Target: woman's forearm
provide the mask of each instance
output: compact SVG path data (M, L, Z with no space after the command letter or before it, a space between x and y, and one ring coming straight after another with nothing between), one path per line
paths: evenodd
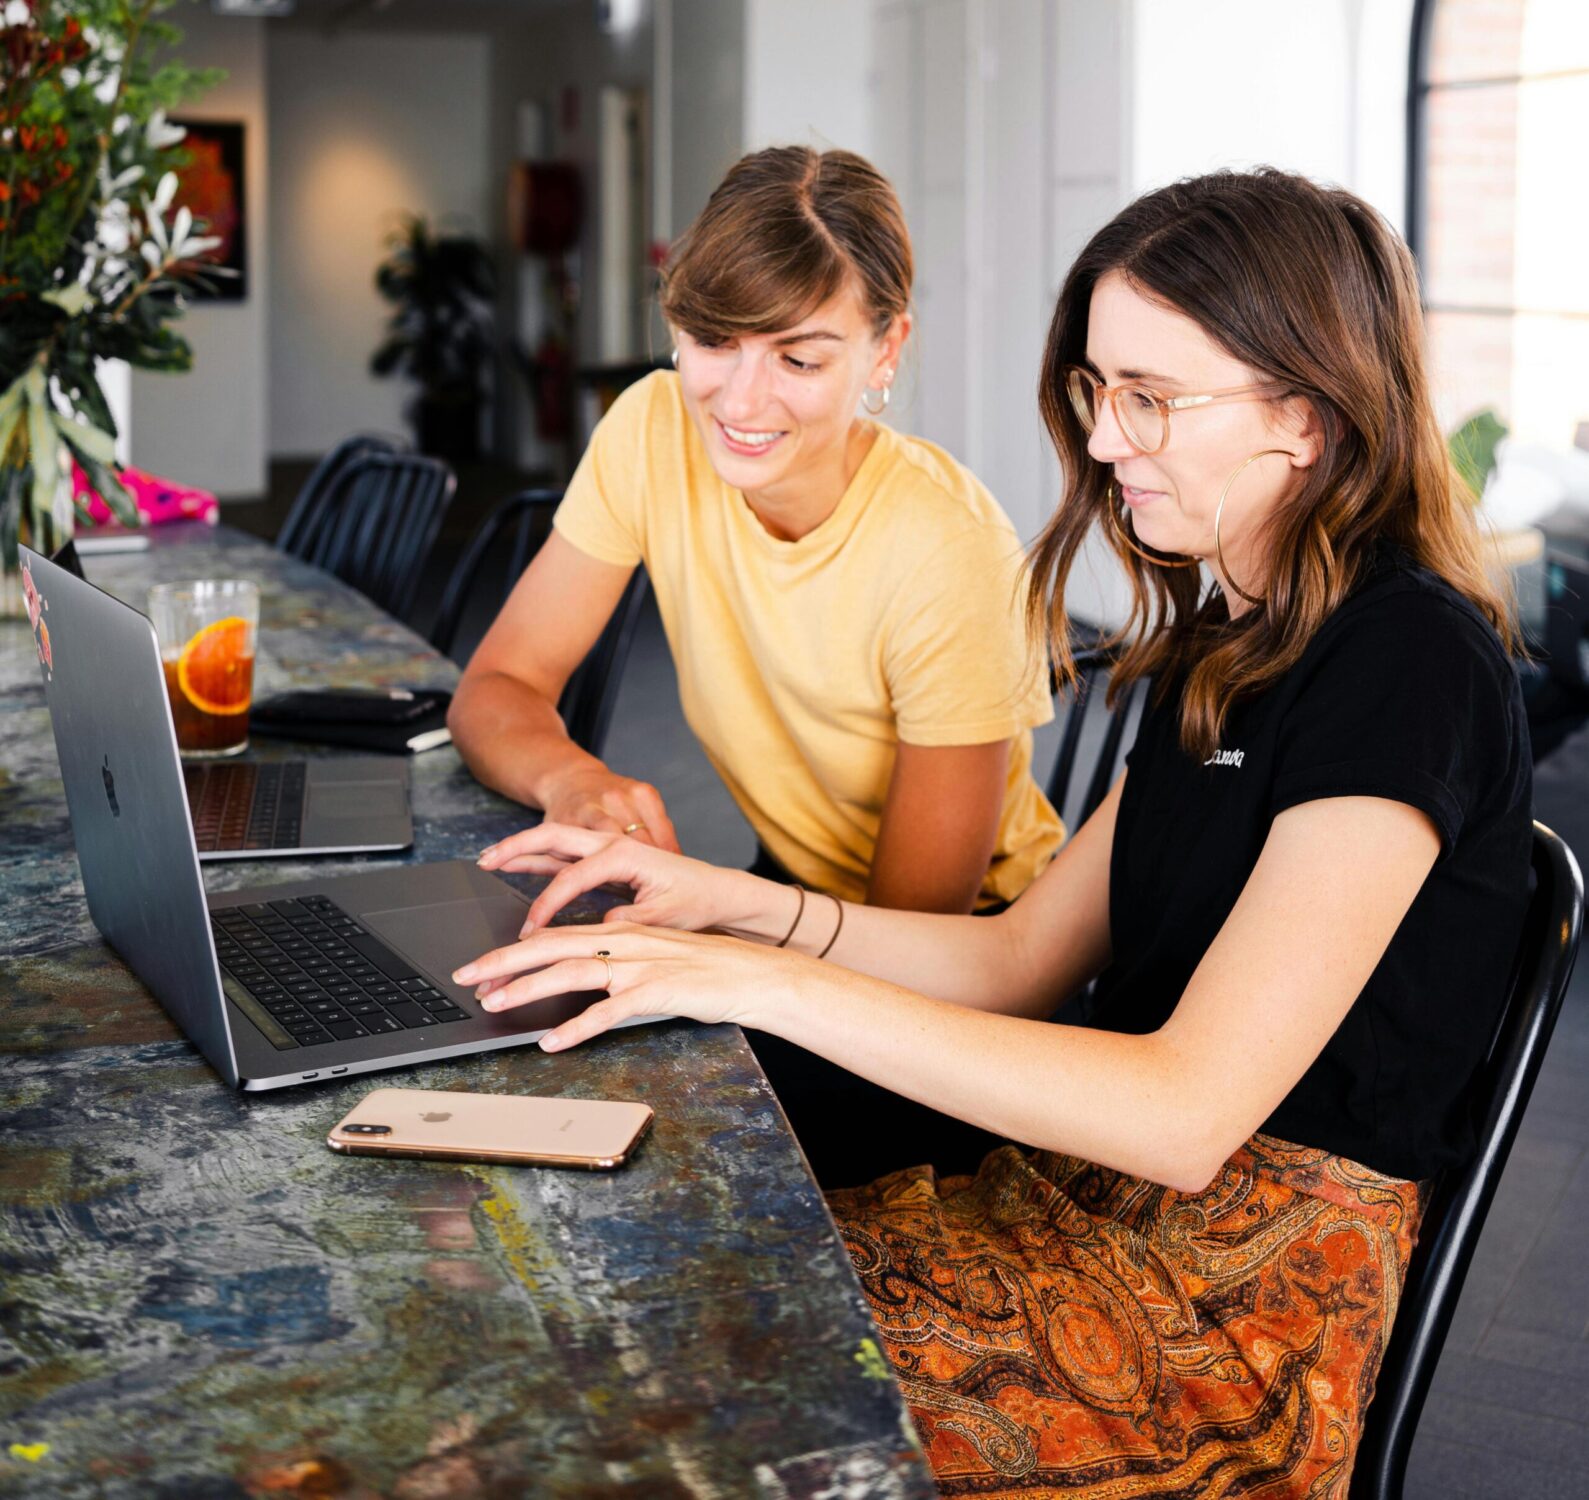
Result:
M602 769L602 763L572 742L554 705L525 682L498 671L464 677L448 713L448 724L457 748L472 773L490 788L526 805L545 808L557 779L581 770Z
M787 935L790 950L816 957L838 936L824 956L833 964L958 1006L1040 1017L1050 1015L1067 996L1054 993L1054 980L1025 948L1009 913L989 918L910 912L843 902L841 928L837 898L818 892L805 892L747 876L735 918L720 925L720 930L761 943L777 943Z
M837 898L812 891L798 907L795 893L749 876L741 877L727 900L732 914L717 925L740 936L774 944L789 933L788 946L796 952L824 956L837 965L958 1006L1016 1016L1046 1018L1106 966L1110 957L1108 873L1118 786L1091 820L1065 845L1049 867L1009 910L992 917L940 915L842 903L842 926Z
M1094 1031L1007 1014L996 1014L923 996L877 979L823 968L750 998L740 1023L773 1033L895 1092L1025 1145L1058 1150L1189 1191L1201 1188L1223 1157L1224 1143L1198 1128L1187 1108L1185 1082L1173 1050L1161 1035L1135 1036Z

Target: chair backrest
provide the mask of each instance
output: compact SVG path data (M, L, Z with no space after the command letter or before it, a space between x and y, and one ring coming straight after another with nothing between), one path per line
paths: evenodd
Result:
M304 559L336 575L393 615L406 618L457 483L452 470L441 460L413 454L367 454L342 469L322 510L323 521L309 538Z
M339 479L352 464L369 454L400 452L404 446L399 439L380 434L357 434L342 441L319 460L300 489L275 539L274 545L280 550L296 557L307 557L317 533L321 531L328 519L327 507L338 487Z
M1531 862L1535 880L1502 1013L1488 1058L1474 1086L1479 1148L1470 1163L1442 1174L1433 1185L1358 1450L1350 1486L1351 1500L1399 1500L1416 1429L1476 1245L1545 1054L1571 975L1580 937L1583 903L1583 881L1572 851L1554 832L1535 822Z
M1059 811L1069 830L1078 829L1107 796L1129 744L1125 741L1146 692L1146 681L1139 681L1121 693L1113 709L1105 704L1113 655L1097 644L1097 633L1081 625L1074 627L1073 658L1078 676L1075 687L1064 695L1060 744L1045 791L1051 804Z
M620 683L649 587L645 568L637 567L600 637L570 679L559 701L559 710L573 742L599 759L611 723Z
M495 614L549 534L561 489L533 489L520 492L498 506L472 537L448 580L430 637L435 648L452 655L467 608L481 597L481 576L489 561L497 593L491 613ZM648 590L645 569L637 568L600 636L565 686L557 706L572 741L599 758L611 723L620 682Z
M452 656L466 612L479 595L482 571L490 566L490 579L498 583L499 595L492 603L491 614L496 612L550 532L553 515L563 493L561 489L533 488L519 492L497 506L473 535L456 563L446 585L430 633L431 645L446 655Z

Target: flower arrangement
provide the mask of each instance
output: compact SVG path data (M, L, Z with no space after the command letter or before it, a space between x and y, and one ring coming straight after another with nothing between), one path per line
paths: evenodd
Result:
M170 151L183 136L165 114L211 85L222 75L151 58L180 39L181 32L158 18L178 0L0 0L0 571L15 579L19 533L42 552L52 550L71 534L74 515L73 460L121 521L137 525L137 509L116 475L114 421L99 384L98 362L119 359L137 368L178 371L191 367L191 350L167 325L184 311L184 284L214 271L195 262L215 244L184 208L171 212L177 183Z

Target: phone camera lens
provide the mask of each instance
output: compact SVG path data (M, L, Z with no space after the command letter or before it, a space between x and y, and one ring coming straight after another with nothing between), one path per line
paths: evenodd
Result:
M366 1124L351 1124L346 1127L347 1133L355 1133L372 1135L387 1134L391 1133L391 1128L384 1125Z

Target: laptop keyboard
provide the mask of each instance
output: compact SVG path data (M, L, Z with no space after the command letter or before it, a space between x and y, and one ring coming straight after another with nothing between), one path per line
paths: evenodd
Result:
M200 853L222 850L292 849L300 846L307 764L300 762L240 762L204 765L183 765L184 781L192 814L197 847Z
M312 896L227 908L210 914L217 952L231 996L280 1050L378 1034L430 1028L469 1018L469 1013L460 1008L327 896Z

